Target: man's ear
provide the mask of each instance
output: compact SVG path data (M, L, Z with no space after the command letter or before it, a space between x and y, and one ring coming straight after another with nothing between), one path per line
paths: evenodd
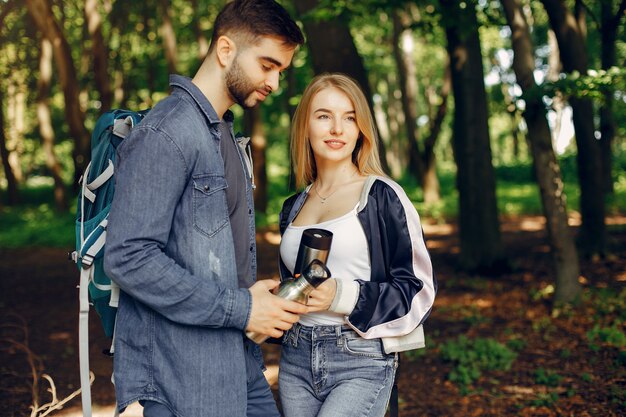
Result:
M225 35L221 35L217 40L216 47L216 53L219 64L224 67L228 67L234 59L236 55L236 46L233 40L229 37Z

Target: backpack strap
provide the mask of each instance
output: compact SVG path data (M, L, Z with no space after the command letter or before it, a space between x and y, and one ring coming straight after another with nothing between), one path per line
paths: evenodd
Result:
M89 345L88 326L89 312L88 283L93 277L93 268L87 267L82 267L80 274L79 297L79 355L81 394L83 413L83 417L91 417L91 398L89 360Z
M130 115L124 118L115 119L113 125L113 134L123 139L129 134L134 124L133 119Z
M108 214L89 235L85 238L80 251L79 256L83 268L88 268L92 265L94 260L103 249L106 241L106 229L108 222ZM106 288L100 288L96 285L97 288L104 290L110 290L110 286L106 286Z
M107 217L100 222L100 223L85 239L78 256L81 261L79 292L79 357L82 405L83 409L83 416L87 417L91 417L91 398L89 360L89 297L88 290L90 282L99 290L107 290L111 289L111 285L100 285L95 282L93 262L95 258L103 249L106 239L106 227L108 223Z
M96 190L112 177L114 173L114 167L113 163L109 158L107 168L95 179L90 183L85 185L84 193L85 197L89 199L92 204L95 200L96 196L92 191ZM86 181L86 176L88 171L86 170L85 178L84 181Z

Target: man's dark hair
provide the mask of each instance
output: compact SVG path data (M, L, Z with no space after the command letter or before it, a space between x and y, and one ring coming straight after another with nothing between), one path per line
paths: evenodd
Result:
M214 24L210 50L212 50L218 38L224 35L241 39L246 43L255 43L260 37L267 36L277 37L284 40L285 44L295 46L303 44L304 40L303 34L295 22L284 8L274 0L235 0L226 4L217 17Z

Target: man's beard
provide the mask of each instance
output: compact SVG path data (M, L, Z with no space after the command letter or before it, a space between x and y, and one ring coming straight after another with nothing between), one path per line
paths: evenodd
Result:
M255 106L258 101L250 97L258 88L249 79L239 64L236 57L231 67L225 75L225 82L229 93L236 103L245 108L250 108ZM250 101L254 101L251 104Z

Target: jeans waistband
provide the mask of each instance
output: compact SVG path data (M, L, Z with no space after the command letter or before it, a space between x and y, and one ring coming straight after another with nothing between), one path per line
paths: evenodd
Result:
M305 326L297 323L287 332L292 336L296 338L300 337L307 340L336 339L338 339L342 336L346 336L359 337L358 333L348 326L346 325L325 325Z

